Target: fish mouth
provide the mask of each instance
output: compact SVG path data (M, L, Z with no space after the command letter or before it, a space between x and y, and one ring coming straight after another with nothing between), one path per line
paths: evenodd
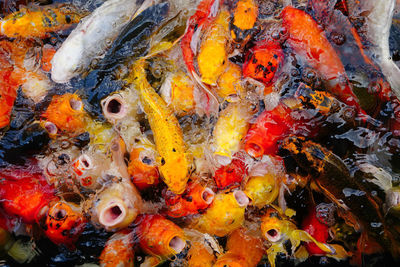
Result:
M215 195L215 194L211 189L207 187L208 188L205 188L201 195L202 198L206 204L211 204L214 199Z
M127 114L127 105L124 99L119 95L113 95L106 98L106 99L102 101L103 113L106 119L109 120L119 120L124 118Z
M114 227L124 221L125 218L127 214L127 210L125 204L121 202L113 200L109 202L107 206L102 210L101 211L99 217L99 222L103 225L108 228L110 228Z
M267 230L265 234L266 238L271 242L277 242L281 239L281 235L278 229L272 228L268 230Z
M58 131L58 129L56 125L54 123L47 121L46 123L45 121L44 127L49 134L50 135L56 135Z
M174 254L179 254L185 247L186 246L186 242L180 237L178 236L174 236L169 242L169 248L170 248L176 253Z
M259 158L260 157L264 154L264 150L261 145L254 142L248 142L246 145L245 149L247 153L251 156L255 158Z
M240 207L246 207L249 203L249 199L246 194L242 191L240 190L238 190L234 192L233 195L237 203Z
M93 164L92 161L88 155L84 154L82 154L78 159L80 164L82 165L83 169L88 170L93 168Z

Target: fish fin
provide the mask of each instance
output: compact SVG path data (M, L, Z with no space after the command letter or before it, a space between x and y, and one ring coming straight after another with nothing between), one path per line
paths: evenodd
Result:
M299 246L301 241L308 242L312 242L316 244L318 248L327 253L330 254L334 253L334 251L332 247L327 244L319 242L308 233L305 231L296 229L292 231L291 235L290 240L292 244L292 249L294 250Z
M345 259L351 256L351 252L347 252L343 247L337 244L330 244L330 246L334 249L335 253L331 254L326 254L326 256L333 258L338 261L344 260Z
M304 247L306 246L300 246L299 249L294 252L295 259L299 261L299 262L303 262L308 259L309 255L309 254L306 248Z
M275 262L277 254L281 252L286 253L286 251L282 250L281 246L277 245L278 244L273 244L267 251L268 259L271 267L275 267Z

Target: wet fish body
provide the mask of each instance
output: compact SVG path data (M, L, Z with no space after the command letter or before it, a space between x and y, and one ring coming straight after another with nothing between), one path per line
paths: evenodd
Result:
M57 51L52 61L51 76L54 82L63 83L67 82L72 78L87 70L92 60L102 57L123 28L142 6L141 0L108 0L87 17L75 28ZM146 0L143 4L143 6L149 5L152 0Z

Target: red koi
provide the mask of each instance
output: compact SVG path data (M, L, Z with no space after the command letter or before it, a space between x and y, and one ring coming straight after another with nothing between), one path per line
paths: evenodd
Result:
M209 188L202 185L196 181L188 183L187 187L185 191L182 195L177 195L171 192L172 191L167 191L165 198L166 205L168 206L168 210L167 214L171 217L180 217L197 214L202 210L206 209L210 205L214 198L214 192Z
M0 199L2 199L2 205L5 211L9 214L15 215L19 217L26 223L31 223L38 222L44 214L42 213L43 209L51 202L58 199L55 195L55 188L47 183L42 173L37 170L19 169L16 168L12 170L8 169L0 171L1 182L0 180Z
M219 167L215 172L213 178L216 184L219 189L225 189L233 187L238 187L242 181L248 174L248 170L243 157L238 152L236 154L230 163L227 165Z
M327 243L328 237L329 239L329 227L325 224L321 222L318 220L315 207L312 207L308 215L303 221L302 225L302 229L307 232L318 241L322 243ZM315 243L311 242L305 243L305 245L308 252L312 255L325 255L326 253L318 247Z

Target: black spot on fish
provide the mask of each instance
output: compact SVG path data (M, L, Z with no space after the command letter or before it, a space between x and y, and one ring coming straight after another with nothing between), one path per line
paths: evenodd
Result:
M71 19L70 15L65 15L65 20L67 24L71 23L72 20Z
M161 161L161 166L165 165L165 163L166 163L164 158L162 158Z

